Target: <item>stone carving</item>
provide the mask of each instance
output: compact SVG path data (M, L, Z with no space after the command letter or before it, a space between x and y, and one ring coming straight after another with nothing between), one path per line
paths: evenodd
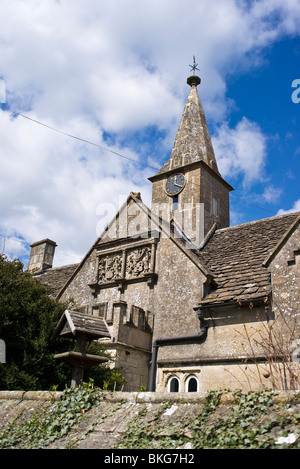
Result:
M104 254L99 257L98 266L98 275L96 281L97 285L101 285L115 283L119 283L127 280L132 281L143 277L147 274L153 274L153 267L151 263L152 253L153 247L149 246L144 246L129 248L113 253Z
M99 259L98 276L98 283L106 283L112 281L119 280L122 276L122 256L118 254L113 255L108 255L104 257Z
M151 247L141 247L143 248L138 248L128 253L126 260L126 277L137 277L149 273L150 269L151 251Z

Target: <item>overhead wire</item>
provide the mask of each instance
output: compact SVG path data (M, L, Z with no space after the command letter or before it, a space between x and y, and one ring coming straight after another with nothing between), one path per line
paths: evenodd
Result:
M246 205L251 206L255 208L259 209L272 214L274 215L274 211L267 209L255 204L253 204L243 200L243 199L236 197L230 194L229 193L229 197L239 201L246 204Z
M140 164L139 161L129 157L109 148L100 145L94 142L58 129L57 128L33 118L25 115L21 113L11 110L14 115L19 116L32 122L68 137L82 142L96 147L102 150L112 153L114 155L132 162L136 164ZM4 242L3 246L2 253L4 253L6 239L10 239L28 246L30 246L30 244L23 241L18 238L11 237L0 234L0 236L4 238ZM240 198L235 197L230 194L230 197L236 200L238 200L248 205L273 214L272 211L257 205L249 203L244 201ZM144 163L143 162L143 166L150 168L157 171L160 168ZM64 253L61 253L67 256L80 259L79 257ZM200 184L193 182L192 184L200 187Z
M96 143L71 134L60 130L54 127L25 115L14 111L12 111L14 114L45 127L56 132L66 136L88 144L92 145L101 149L109 152L124 159L128 160L137 164L141 162L117 152L106 147L104 147ZM230 197L236 200L238 200L252 207L257 208L266 212L274 214L274 212L262 207L242 200L241 198L235 197L230 194ZM155 170L159 170L159 168L143 163L144 166ZM192 184L198 185L196 182Z
M69 133L60 130L50 125L33 118L25 115L21 113L11 110L11 111L15 116L19 116L30 121L47 128L58 133L77 140L82 142L96 147L100 149L111 153L117 156L132 162L136 164L140 164L140 162L134 159L96 143ZM0 235L4 240L3 244L2 255L5 251L5 243L6 239L10 239L30 247L30 244L25 242L20 239L9 236L5 236L1 234ZM143 166L150 168L156 171L160 168L156 167L143 163ZM62 252L63 255L79 259L81 258Z
M137 164L141 164L140 163L139 161L124 155L120 153L98 144L66 132L60 130L54 127L37 120L23 114L17 112L11 111L16 115L22 117L28 120L45 127L56 132L66 136L94 146L111 153L124 159L128 160ZM159 168L143 163L144 166L148 167L157 171Z

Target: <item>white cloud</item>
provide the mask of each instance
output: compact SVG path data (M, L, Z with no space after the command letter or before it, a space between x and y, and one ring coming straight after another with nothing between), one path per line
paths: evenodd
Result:
M0 234L17 236L21 235L29 243L48 237L58 243L56 262L70 263L69 254L65 258L60 252L74 255L75 261L84 255L91 243L95 241L97 234L96 229L100 217L96 214L98 205L108 200L113 200L118 204L117 196L123 194L128 195L131 190L136 191L141 187L146 195L149 191L149 187L146 183L146 178L141 174L141 183L138 187L131 179L126 179L125 175L132 164L112 154L57 134L19 117L11 121L6 113L0 113L0 139L5 158L0 185L0 212L2 217ZM75 134L79 127L85 136L95 140L98 129L77 120L69 129ZM14 256L19 255L21 245L17 250L18 242L11 244L6 243L5 251ZM131 152L127 151L128 157L137 158ZM135 168L135 177L142 172Z
M206 1L190 0L189 4L176 0L140 2L136 0L105 2L96 0L64 2L29 0L25 3L15 0L2 0L2 7L5 12L5 20L0 31L1 71L6 80L9 92L20 102L33 105L41 119L55 119L60 124L76 114L93 116L102 125L118 130L127 126L160 125L169 126L172 118L176 116L185 91L183 85L192 53L196 53L203 85L202 93L209 98L208 113L213 102L213 112L217 113L216 100L223 110L226 87L222 70L234 70L250 64L247 54L253 51L258 55L262 47L275 40L285 32L294 34L300 18L299 1L282 2L264 0L247 9L247 3L225 0ZM252 53L250 62L253 68L253 57Z
M263 175L266 156L266 138L257 124L248 120L244 117L234 128L230 128L226 123L219 128L217 134L212 139L218 163L219 170L223 177L242 178L245 187L258 182L262 179Z
M300 212L300 199L299 199L295 201L293 206L292 207L292 208L286 210L284 209L280 209L277 214L277 215L281 215L294 212Z
M277 188L271 185L267 185L264 190L263 195L262 193L263 200L264 200L269 203L277 203L282 193L282 189L281 188Z

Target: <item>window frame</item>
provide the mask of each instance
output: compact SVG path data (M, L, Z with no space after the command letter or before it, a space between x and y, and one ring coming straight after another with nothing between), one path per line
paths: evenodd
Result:
M177 375L171 375L168 379L167 386L168 392L180 392L180 380ZM172 391L171 388L171 384L173 380L176 380L178 385L178 390L176 391Z
M185 380L185 392L199 392L199 380L197 376L193 374L190 374ZM192 379L195 379L197 384L197 388L196 391L189 391L189 384Z

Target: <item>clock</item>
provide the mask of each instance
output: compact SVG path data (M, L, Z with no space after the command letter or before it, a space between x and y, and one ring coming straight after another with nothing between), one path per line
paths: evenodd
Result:
M184 174L180 173L171 176L168 178L166 183L165 190L168 196L175 196L179 194L183 189L185 186L185 179Z

